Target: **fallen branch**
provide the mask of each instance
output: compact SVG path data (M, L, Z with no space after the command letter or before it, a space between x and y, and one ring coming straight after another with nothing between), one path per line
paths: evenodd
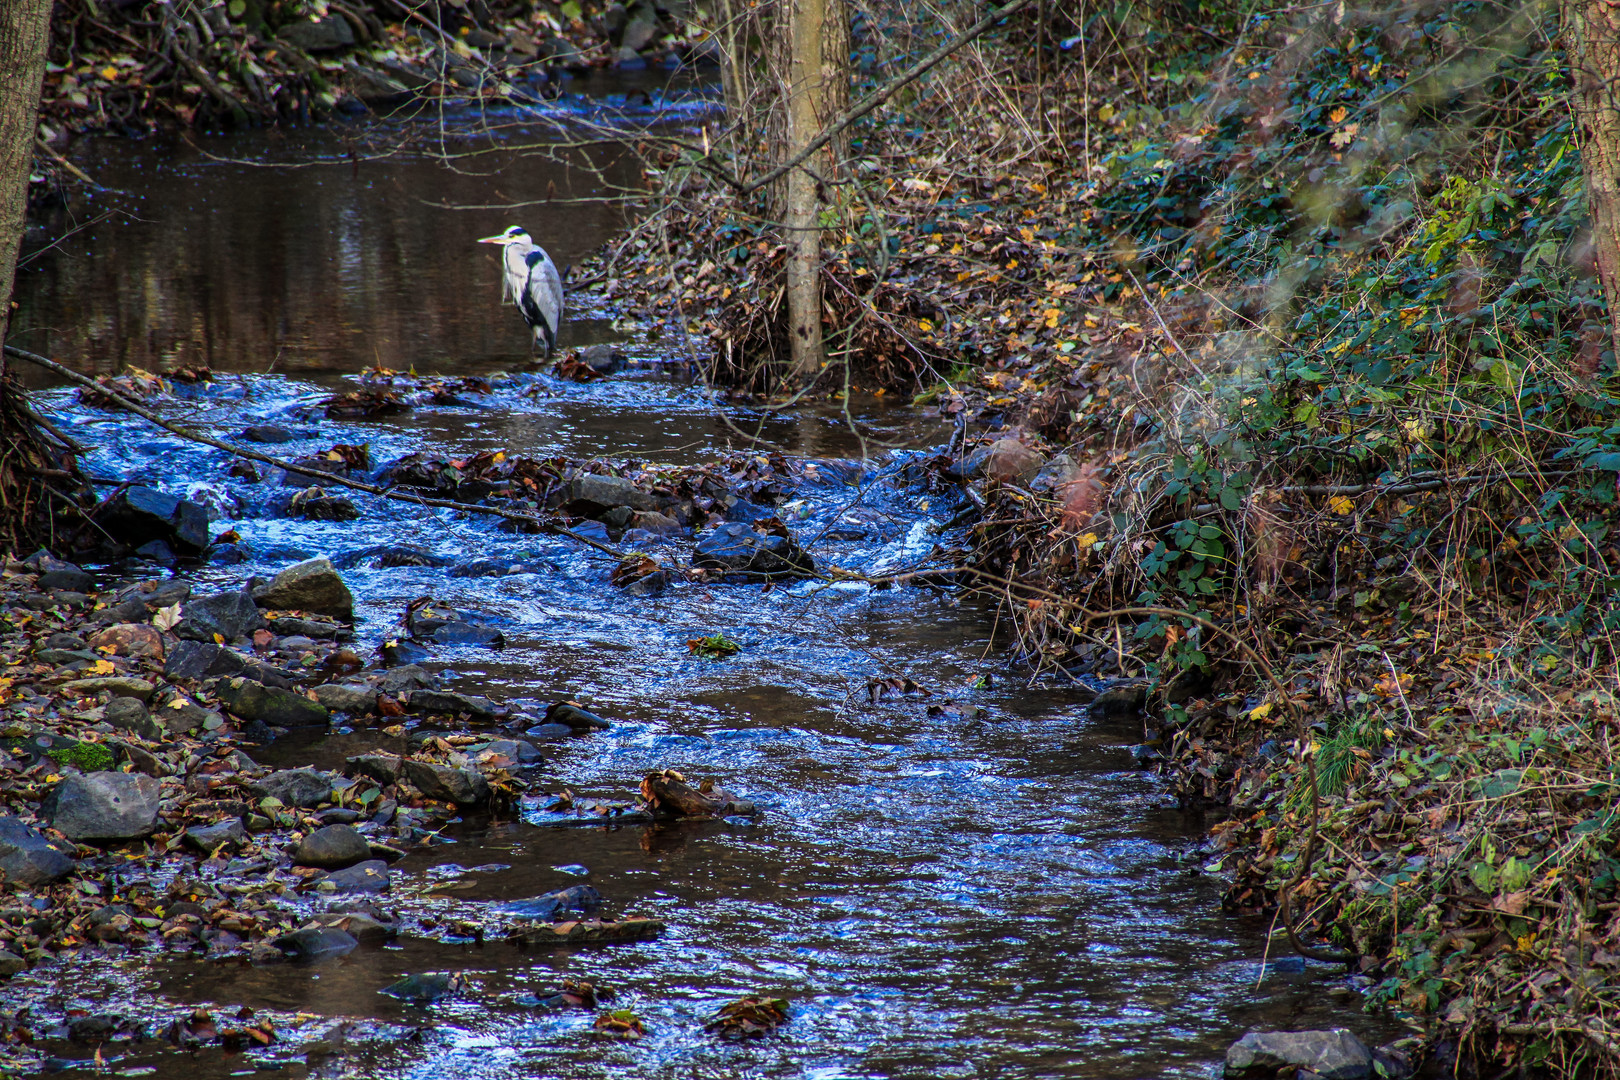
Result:
M661 773L649 773L641 784L641 795L653 810L679 816L700 817L715 817L735 815L754 815L758 811L752 802L734 797L729 793L708 781L695 788L685 782L681 774L672 770L666 770Z
M238 457L302 475L310 476L326 483L397 501L494 517L531 524L548 533L568 538L622 561L624 553L612 546L582 535L537 514L504 508L410 494L349 478L247 449L179 426L134 402L111 387L100 383L49 359L6 344L4 354L35 364L73 383L94 390L130 412L182 438L223 450Z

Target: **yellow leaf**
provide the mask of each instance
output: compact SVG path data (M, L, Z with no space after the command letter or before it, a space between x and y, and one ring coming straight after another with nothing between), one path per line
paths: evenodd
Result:
M1348 114L1348 110L1343 106L1335 108L1330 114L1329 117L1331 123L1336 124L1340 123Z
M116 67L109 65L99 72L102 78L108 81L115 81L118 75L118 71Z
M918 328L922 331L926 332L934 330L933 323L928 319L918 319Z
M1270 702L1266 702L1252 709L1249 715L1251 719L1257 720L1266 718L1273 711L1274 705Z
M1083 548L1089 548L1098 543L1099 539L1098 535L1093 532L1089 532L1078 538L1077 543Z
M93 674L99 676L110 675L114 673L115 669L114 665L108 660L97 660L89 669Z
M1347 515L1354 511L1354 501L1347 497L1342 495L1337 495L1329 498L1329 507L1334 513L1342 515Z

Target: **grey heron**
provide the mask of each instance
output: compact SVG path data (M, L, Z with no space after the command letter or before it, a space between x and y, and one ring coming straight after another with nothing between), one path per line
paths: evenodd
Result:
M520 311L533 333L535 342L543 347L548 360L555 346L563 310L564 296L562 277L553 261L522 227L512 225L501 234L481 239L477 242L501 245L504 276L503 298L509 296L518 304Z

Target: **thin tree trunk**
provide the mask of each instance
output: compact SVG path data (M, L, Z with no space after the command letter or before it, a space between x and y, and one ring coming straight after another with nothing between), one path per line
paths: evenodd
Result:
M848 22L843 0L783 0L782 26L787 44L787 100L784 160L798 153L846 106L848 97ZM822 324L821 236L822 181L834 179L840 157L837 139L787 175L783 205L788 248L786 293L791 353L791 377L802 382L814 379L826 364Z
M1563 43L1570 72L1572 110L1577 121L1598 275L1609 306L1612 337L1620 357L1620 11L1607 0L1562 0L1561 13Z
M36 135L37 113L48 43L51 0L0 0L0 342L4 342L8 328L16 261L25 226L27 189ZM4 372L4 357L0 353L0 372Z
M37 115L48 43L52 0L0 0L0 344L7 336L17 256L26 225L27 189L36 138ZM0 352L0 555L22 555L41 542L57 552L71 546L64 515L73 506L55 493L59 488L84 491L69 449L46 439L14 374L6 370L4 354Z

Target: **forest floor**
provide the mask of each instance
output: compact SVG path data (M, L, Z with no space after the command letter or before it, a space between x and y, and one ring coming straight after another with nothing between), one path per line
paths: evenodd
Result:
M1411 1021L1436 1061L1458 1057L1467 1069L1594 1075L1620 1064L1620 820L1615 811L1615 504L1620 435L1606 308L1592 277L1580 172L1552 15L1544 9L1434 0L1374 16L1330 8L1165 27L1097 16L1083 25L1015 20L856 125L846 174L828 185L825 319L833 360L821 392L908 395L917 408L959 419L959 439L936 462L939 483L965 483L984 507L962 551L962 584L995 591L1018 617L1022 655L1042 671L1114 675L1147 706L1143 749L1186 805L1229 808L1213 836L1232 911L1272 913L1312 949L1376 980L1372 1001ZM738 199L686 149L653 141L649 165L664 182L642 223L583 271L605 291L678 328L715 382L756 407L784 406L780 246L765 202ZM378 67L407 62L430 82L385 88L509 93L521 83L487 76L532 45L568 62L622 62L628 24L538 5L525 23L437 39L396 23L367 43ZM77 60L51 73L46 125L112 122L115 82ZM903 20L871 16L855 41L873 79L935 40ZM217 73L221 97L190 73L163 106L187 124L257 98L246 75ZM669 24L641 54L699 56L702 32ZM334 59L305 77L319 104L341 108ZM155 98L121 76L145 118Z

